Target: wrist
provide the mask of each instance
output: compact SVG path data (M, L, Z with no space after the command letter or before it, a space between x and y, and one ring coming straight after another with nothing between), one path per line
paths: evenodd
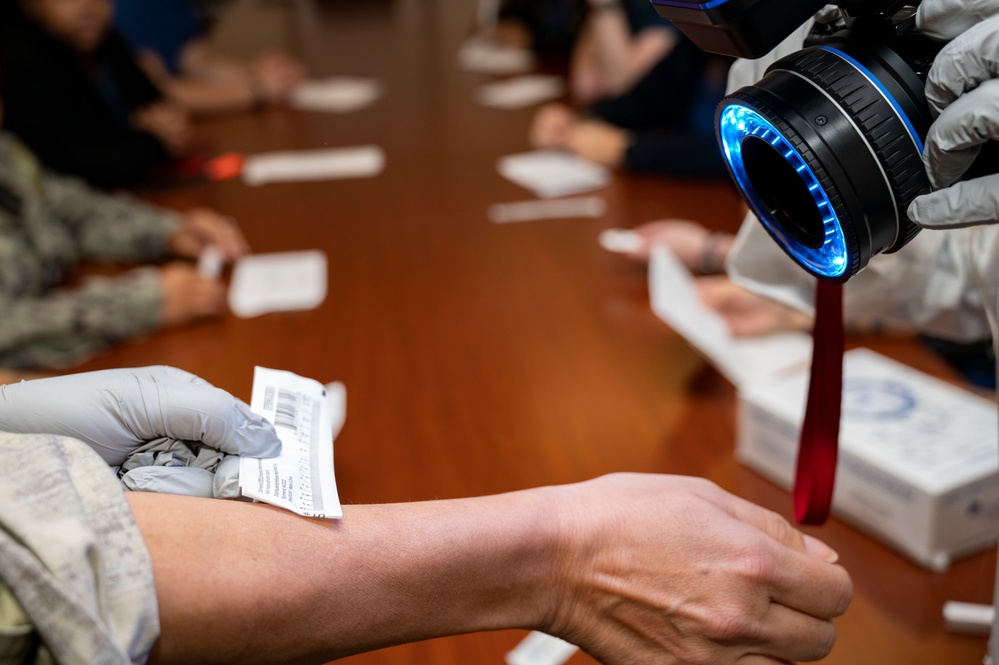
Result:
M345 506L336 556L331 558L332 565L352 572L352 578L363 581L363 598L351 601L353 624L340 626L350 633L364 636L364 650L400 643L457 634L515 628L531 629L547 627L557 605L554 581L557 526L547 489L537 489L475 498L386 505Z
M724 272L726 260L734 241L734 236L723 232L711 231L706 234L702 251L697 264L697 269L700 274L709 275Z
M557 502L559 488L540 488L492 496L463 500L474 506L469 532L463 534L465 554L455 558L457 579L461 579L468 563L472 565L469 583L478 588L458 601L458 616L471 620L472 624L461 629L477 631L518 628L543 630L551 625L558 606L559 593L556 578L560 530L556 511L552 508ZM471 606L461 607L467 598L475 599Z

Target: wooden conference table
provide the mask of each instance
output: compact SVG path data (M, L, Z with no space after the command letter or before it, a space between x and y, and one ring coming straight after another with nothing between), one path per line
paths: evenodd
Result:
M248 400L254 364L289 370L326 382L339 379L348 386L348 420L336 443L336 473L343 502L392 502L468 496L577 481L620 470L705 476L728 490L791 517L788 494L734 461L735 391L649 310L644 268L598 248L598 231L665 217L697 218L720 228L734 228L740 203L729 186L620 177L602 193L609 208L604 218L498 225L485 218L489 204L531 198L527 192L499 178L494 165L499 156L524 150L531 111L498 111L475 106L474 88L488 78L458 71L456 53L472 22L473 4L467 0L300 1L295 3L237 2L216 37L237 54L265 41L299 52L317 76L343 74L380 77L385 83L386 97L368 110L343 116L285 111L227 116L203 122L198 131L208 147L247 152L375 143L387 152L387 170L371 179L247 187L238 180L155 191L151 197L172 207L210 206L236 217L257 252L321 248L329 257L329 294L321 309L242 320L231 315L183 329L161 332L115 350L87 364L84 369L164 363L180 366ZM847 665L951 665L980 663L987 640L949 634L941 626L940 609L946 599L989 602L995 565L994 551L960 561L943 574L928 573L837 520L815 532L838 550L857 587L851 610L837 622L840 640L826 662ZM347 659L362 664L495 665L525 635L520 630L428 641ZM939 375L951 376L945 366L911 341L852 340ZM569 663L594 662L579 653Z

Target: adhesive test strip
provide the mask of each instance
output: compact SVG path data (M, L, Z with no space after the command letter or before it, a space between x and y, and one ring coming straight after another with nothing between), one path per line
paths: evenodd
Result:
M197 270L200 276L207 279L218 279L221 275L224 264L224 258L218 248L213 245L208 245L201 253L197 265Z

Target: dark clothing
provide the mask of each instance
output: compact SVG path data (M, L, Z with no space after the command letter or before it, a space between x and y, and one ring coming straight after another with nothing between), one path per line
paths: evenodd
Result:
M4 19L4 25L0 26L0 67L5 72L2 96L4 106L3 125L22 139L46 166L56 171L79 176L94 185L107 188L132 184L140 180L151 168L167 159L165 148L154 135L131 128L129 118L135 110L161 99L161 93L138 67L131 51L120 38L111 33L93 54L81 55L23 18Z
M625 0L623 7L634 35L648 28L662 28L674 30L678 41L674 49L627 92L617 97L599 101L589 109L592 114L604 121L632 131L632 139L624 159L624 168L629 171L648 172L669 176L723 177L727 174L714 133L713 122L714 108L724 95L725 76L722 75L731 61L720 56L703 52L658 14L647 0ZM714 81L708 76L713 67L718 75Z
M158 55L172 76L180 74L180 58L183 48L188 44L204 36L207 26L198 3L193 0L115 0L115 25L122 36L136 51L147 50Z
M499 15L500 20L511 20L520 23L529 31L532 41L532 50L541 53L567 53L571 51L581 31L584 22L586 5L584 0L504 0L501 4Z
M672 23L668 20L660 17L656 10L648 0L624 0L622 7L627 16L628 22L633 34L650 27L660 27L673 28Z
M724 76L713 82L707 76L711 61L722 56L704 53L682 35L678 35L679 41L671 53L657 64L629 91L618 97L599 101L590 108L592 114L613 125L631 130L632 140L624 158L624 168L629 171L648 172L669 176L723 177L727 174L713 128L714 108L724 95Z

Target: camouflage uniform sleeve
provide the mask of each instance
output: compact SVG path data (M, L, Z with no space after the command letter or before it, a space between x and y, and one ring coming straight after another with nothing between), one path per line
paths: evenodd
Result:
M46 172L43 178L44 197L51 211L74 235L77 241L81 257L94 260L127 261L164 260L170 256L169 241L180 226L181 218L179 214L141 202L133 197L123 194L110 195L92 188L79 179Z
M9 295L0 295L0 311L4 312L4 325L0 327L0 366L17 369L38 368L61 368L78 363L117 342L161 326L162 293L157 269L141 268L113 278L92 278L78 288L53 291L45 296L16 298Z

